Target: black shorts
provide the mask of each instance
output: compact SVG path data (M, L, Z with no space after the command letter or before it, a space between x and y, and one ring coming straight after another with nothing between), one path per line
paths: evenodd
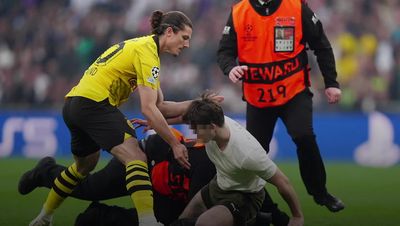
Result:
M132 125L126 117L121 113L117 107L110 105L108 99L98 102L82 97L70 97L65 100L65 103L63 109L63 117L66 124L70 131L71 137L71 149L73 154L80 157L83 157L102 149L109 151L114 147L124 142L126 138L132 137L136 138L136 134Z
M257 214L262 206L263 201L265 197L265 191L266 190L262 189L258 192L253 193L238 191L227 191L223 190L218 186L217 181L215 176L209 183L201 189L201 196L203 200L205 205L208 209L214 206L218 205L222 205L227 207L233 215L234 219L235 226L246 226L255 224Z

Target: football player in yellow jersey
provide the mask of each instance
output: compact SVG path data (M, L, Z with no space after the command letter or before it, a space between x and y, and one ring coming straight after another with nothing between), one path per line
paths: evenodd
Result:
M126 101L131 93L137 89L140 97L140 108L150 126L171 146L176 160L185 168L190 168L187 149L172 133L169 129L167 119L178 123L181 116L192 101L175 102L164 101L159 82L160 62L159 54L163 52L178 56L184 48L188 48L192 33L192 23L188 17L181 12L175 11L164 13L160 11L154 11L151 18L152 35L126 40L109 48L87 69L79 83L67 94L63 110L63 118L70 131L71 137L71 147L75 163L66 169L56 178L40 213L30 224L30 226L51 225L54 211L71 193L80 181L94 169L98 161L101 149L108 151L126 166L126 188L132 199L138 214L140 226L160 225L154 217L153 206L152 185L149 177L145 154L139 148L134 128L117 107ZM216 99L222 101L223 97L215 95Z

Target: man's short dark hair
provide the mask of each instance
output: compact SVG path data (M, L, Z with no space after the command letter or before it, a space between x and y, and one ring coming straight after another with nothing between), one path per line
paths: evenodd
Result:
M221 106L210 98L216 95L214 92L207 91L202 94L200 99L195 100L192 102L183 116L183 121L188 124L192 126L201 125L207 125L214 124L220 127L224 126L224 113Z

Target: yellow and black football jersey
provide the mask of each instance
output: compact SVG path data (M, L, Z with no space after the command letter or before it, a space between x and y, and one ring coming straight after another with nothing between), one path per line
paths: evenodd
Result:
M160 86L159 81L160 62L158 46L158 40L156 36L151 35L142 37L126 40L107 49L85 72L79 83L66 95L66 97L79 96L88 98L98 102L108 98L111 105L115 106L119 106L128 99L129 95L136 89L138 84L150 87L157 90Z

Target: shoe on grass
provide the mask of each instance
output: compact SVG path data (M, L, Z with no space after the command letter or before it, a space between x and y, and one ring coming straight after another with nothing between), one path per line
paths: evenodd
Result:
M47 168L47 167L56 163L55 159L52 157L44 157L38 162L34 168L24 173L20 178L18 185L18 192L23 195L25 195L31 192L36 188L40 186L40 177L39 179L40 174L44 172Z

